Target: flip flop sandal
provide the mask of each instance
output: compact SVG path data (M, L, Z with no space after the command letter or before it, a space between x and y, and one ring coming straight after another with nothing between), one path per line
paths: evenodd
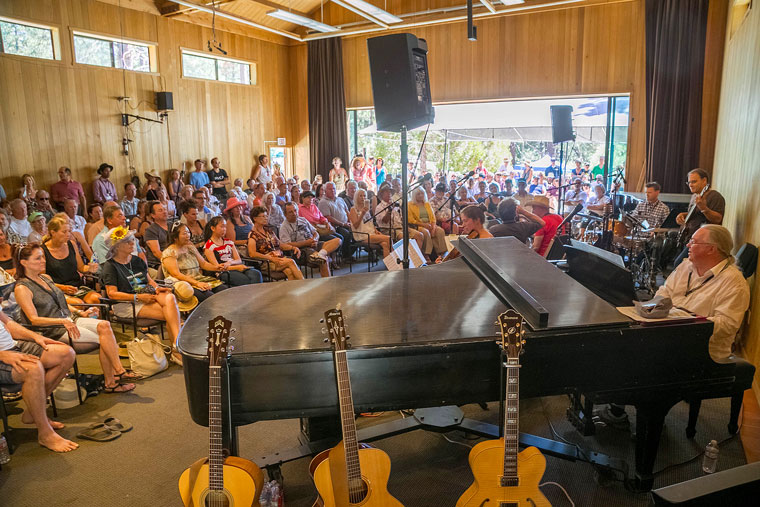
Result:
M122 422L117 418L113 417L108 417L102 422L106 427L114 431L119 431L117 432L124 433L130 431L133 427L131 424Z
M115 431L107 426L103 423L93 423L86 429L77 434L77 437L81 439L90 440L98 442L105 442L113 440L121 436L121 432Z
M123 382L130 383L134 381L141 380L143 379L143 376L134 372L134 371L130 369L126 369L122 374L114 375L115 380L119 383Z
M135 389L134 384L131 384L133 386L130 388L125 387L130 384L117 384L116 386L111 387L105 386L102 393L111 394L115 394L126 393L131 391Z

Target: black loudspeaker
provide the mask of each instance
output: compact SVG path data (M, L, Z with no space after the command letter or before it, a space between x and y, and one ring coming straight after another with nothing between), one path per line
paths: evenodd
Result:
M367 40L377 130L381 131L400 132L403 125L409 130L434 122L434 110L432 106L427 63L427 46L426 41L408 33L402 33L372 38Z
M161 111L173 110L173 99L172 92L156 92L156 110Z
M737 507L757 505L760 494L760 462L752 463L665 487L652 491L652 495L655 506L712 507L718 505Z
M576 139L573 133L572 120L572 106L560 105L555 106L550 106L552 130L552 138L553 144Z

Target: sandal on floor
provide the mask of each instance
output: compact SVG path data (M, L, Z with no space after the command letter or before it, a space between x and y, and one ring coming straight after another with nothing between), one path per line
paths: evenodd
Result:
M101 442L105 442L113 440L121 436L121 432L115 431L107 426L103 423L93 423L86 429L77 434L77 438Z
M115 377L116 382L120 383L125 382L131 382L143 379L143 376L137 373L130 369L125 369L125 372L118 374L114 374L114 379Z
M135 389L135 384L118 384L112 387L104 386L103 392L107 394L111 394L124 393L129 392Z
M172 363L176 364L181 367L183 366L182 357L178 350L174 349L173 349L169 357L169 359Z
M117 418L113 417L108 417L102 422L106 427L114 431L119 431L117 432L124 433L130 431L133 427L131 424L122 422Z

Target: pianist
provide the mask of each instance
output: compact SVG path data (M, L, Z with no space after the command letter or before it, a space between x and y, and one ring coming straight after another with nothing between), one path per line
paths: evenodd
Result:
M681 307L699 315L706 317L715 324L709 344L709 353L714 360L726 358L731 354L735 336L742 322L749 303L750 293L748 285L739 269L733 265L734 259L731 253L733 242L730 232L722 226L711 224L705 224L696 231L687 245L689 249L688 259L681 263L670 275L656 294L671 298L675 306Z

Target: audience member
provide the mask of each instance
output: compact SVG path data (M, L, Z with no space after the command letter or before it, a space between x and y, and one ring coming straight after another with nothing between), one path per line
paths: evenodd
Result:
M28 174L24 174L22 177L22 185L19 191L18 198L23 199L27 204L27 208L30 210L36 201L36 196L37 192L35 179L32 175Z
M499 203L497 211L499 217L503 223L493 225L488 228L489 232L496 237L502 237L513 236L523 243L527 243L528 238L538 231L545 223L540 217L524 209L514 197L510 197L503 200ZM520 220L520 217L524 217L528 220Z
M44 190L39 190L36 192L36 196L33 208L36 211L38 211L43 214L47 222L51 220L55 213L50 204L50 200L49 193Z
M212 216L217 216L222 214L223 209L219 200L213 193L209 187L204 187L200 190L203 191L206 197L207 206L211 211Z
M94 239L92 245L93 254L92 263L101 264L105 262L108 251L108 235L109 231L117 227L126 227L126 217L121 207L114 205L106 205L103 214L104 228ZM145 253L136 241L134 243L135 249L131 255L139 256L143 261L146 261ZM98 271L102 271L101 267Z
M375 167L376 183L378 190L385 181L386 179L386 173L384 165L384 161L383 158L378 157L375 162Z
M233 287L263 282L261 272L243 264L238 250L233 242L225 237L227 230L226 220L221 216L211 218L206 227L207 240L204 247L204 255L206 259L214 268L212 272L225 284Z
M177 204L178 206L182 203L193 199L193 194L195 190L192 185L184 185L180 191L178 197Z
M164 206L158 201L149 201L145 207L152 223L145 229L144 236L144 242L146 246L146 250L148 265L151 267L158 266L162 257L162 253L169 245L169 233L167 212Z
M130 230L135 230L135 236L141 243L144 239L144 232L151 223L151 220L147 212L147 202L142 200L138 203L137 215L130 222ZM147 257L146 262L147 264Z
M562 221L562 217L556 214L550 213L551 207L549 198L542 196L536 196L526 205L531 207L535 215L541 218L544 222L544 226L535 233L532 247L538 254L545 257L557 233L558 226Z
M19 198L12 200L10 205L11 213L10 221L7 233L10 242L16 244L25 244L29 235L32 231L31 225L28 220L26 202L22 199Z
M204 232L205 222L200 221L198 218L198 210L194 200L186 200L179 204L181 216L180 221L188 226L191 236L191 242L198 248L202 248L205 243Z
M253 192L247 197L246 201L248 209L252 209L257 206L263 206L263 198L266 191L265 184L261 183L256 183Z
M85 224L84 233L85 239L91 246L94 237L102 231L103 225L103 215L102 206L99 202L95 202L88 205L87 216L87 223Z
M390 237L377 231L370 215L370 205L367 199L367 193L365 189L361 189L356 191L354 198L354 207L350 210L348 215L351 225L353 238L355 241L364 242L371 245L380 245L383 252L383 258L387 257L390 252ZM343 241L347 241L346 237Z
M594 194L588 198L586 205L587 210L595 213L599 215L605 214L605 209L611 202L609 197L605 193L605 189L603 185L599 183L595 183L593 186Z
M79 310L68 304L64 294L45 272L46 262L42 247L35 244L23 247L18 252L16 284L14 290L15 298L19 305L21 322L28 325L46 327L41 333L45 337L60 341L66 336L75 349L77 344L98 343L100 348L99 360L105 379L105 393L120 393L132 391L136 386L128 381L138 380L142 377L130 370L125 369L120 360L118 346L109 321L90 318L98 314L97 308L91 307L85 310Z
M276 235L268 230L268 214L265 207L257 206L251 210L251 216L254 225L248 239L248 255L253 258L263 260L268 263L269 271L280 272L284 273L288 280L303 280L303 275L293 259L284 256L283 250L291 251L296 258L301 255L299 249L290 245L281 245Z
M113 170L113 166L104 162L98 167L97 172L100 176L93 183L93 195L95 203L103 204L108 201L117 201L118 197L114 183L109 180L110 174Z
M342 161L340 157L334 157L332 160L332 167L328 175L328 181L334 184L338 192L342 192L345 188L345 183L350 179L348 174L346 170L342 167Z
M211 217L215 216L212 211L207 205L208 201L208 197L204 191L199 189L194 192L193 195L197 210L197 216L198 220L205 224L208 222Z
M45 235L47 234L47 223L44 215L38 211L34 211L29 215L28 220L31 225L32 229L28 237L28 243L40 243Z
M565 195L565 205L570 208L571 208L579 204L585 205L588 198L588 194L582 190L582 181L580 178L576 178L573 182L573 187L568 190Z
M477 204L477 202L470 197L468 190L466 186L463 186L459 188L456 201L457 206L459 209L463 209L468 206Z
M184 184L181 178L180 171L176 169L171 169L167 186L167 190L169 199L177 203L180 193Z
M82 302L89 304L96 304L100 302L98 294L91 289L80 288L84 286L82 274L87 273L94 274L98 272L99 267L97 263L93 262L85 264L76 246L72 241L70 222L64 214L57 214L48 225L48 233L43 239L42 247L46 265L44 271L66 295L72 298L71 302L76 304ZM81 290L87 291L82 297L75 297Z
M445 234L442 228L436 225L436 221L434 213L427 199L426 193L423 189L419 187L412 192L412 198L409 202L408 207L408 220L410 225L415 227L423 236L423 244L422 251L429 263L433 253L440 255L447 251L445 240Z
M161 179L159 174L155 170L151 172L145 172L144 175L146 179L146 182L143 189L143 193L145 200L149 201L158 200L158 194L159 188L163 186Z
M233 187L230 190L230 195L245 203L247 200L247 195L242 188L243 183L241 178L236 178L233 183Z
M133 318L133 313L138 317L165 321L173 344L173 361L181 363L181 357L176 349L176 341L180 327L180 318L176 300L171 289L158 287L155 281L150 277L146 263L138 257L133 256L135 238L133 232L123 227L118 227L108 231L108 247L107 260L103 266L103 281L108 297L118 302L111 307L114 314L122 318Z
M84 229L87 222L85 217L77 214L78 210L78 205L76 200L68 198L64 201L64 212L69 218L71 222L71 230L84 236Z
M429 201L435 215L437 225L443 228L446 234L452 233L451 230L451 203L446 194L446 183L439 183L435 186L434 195ZM458 231L453 232L457 233Z
M288 202L290 202L290 195L286 181L280 181L277 186L278 191L275 197L276 204L282 207Z
M11 244L7 243L7 237L4 231L0 230L0 267L10 275L14 275L15 271L15 267L13 257L14 250Z
M62 167L58 169L59 181L52 185L50 191L53 204L59 209L63 209L66 199L72 199L80 204L83 210L86 209L86 198L81 184L71 178L71 170L67 167Z
M227 194L226 185L229 184L229 177L226 171L220 167L220 162L218 158L214 156L211 160L212 169L208 171L208 176L213 190L213 194L218 200L223 201L227 198Z
M157 191L158 198L157 200L166 208L167 214L168 219L173 219L177 213L176 204L173 200L169 199L165 187L161 186Z
M350 241L350 238L345 238L338 234L335 229L324 215L320 211L317 206L313 202L314 195L311 191L307 191L300 194L301 204L299 207L299 215L311 223L315 228L319 234L321 240L326 241L333 238L337 238L344 242Z
M285 220L285 216L281 207L275 204L275 195L271 192L266 192L263 199L263 205L267 210L269 218L268 221L268 225L274 229L272 230L278 231Z
M378 231L389 236L394 243L403 237L402 222L402 217L399 204L392 201L392 189L390 184L386 181L378 190L378 196L380 199L377 210L376 221L378 225ZM410 226L409 231L410 240L416 241L421 251L423 246L423 234Z
M331 181L323 185L325 193L324 197L319 201L318 208L321 213L334 228L342 240L343 252L343 256L347 258L350 254L351 242L351 226L348 216L349 210L346 205L346 201L338 197L336 185Z
M126 183L124 186L125 191L125 195L119 203L124 215L130 218L135 216L139 213L137 208L140 201L136 196L136 188L134 184L130 183Z
M191 173L189 178L190 184L197 190L209 184L210 183L209 178L207 174L204 169L205 165L205 162L197 158L194 163L195 171Z
M311 182L307 179L305 179L301 181L300 185L302 193L307 192L307 191L312 192Z
M223 215L226 219L227 229L224 237L232 242L239 248L245 249L248 241L248 237L253 226L251 219L244 214L245 203L233 197L229 199Z
M193 289L194 295L201 303L209 298L213 293L217 293L229 287L217 280L212 283L201 280L204 276L201 269L214 272L219 270L218 265L213 265L206 261L199 253L197 249L191 242L191 236L188 226L177 221L173 226L169 236L170 245L162 253L161 263L166 282L172 284L182 281L189 283Z
M0 384L22 384L21 392L26 408L21 417L21 421L26 424L34 424L37 429L37 440L40 445L56 452L68 452L78 448L78 444L60 436L54 431L65 427L62 423L50 420L46 413L47 398L66 375L74 363L75 354L72 348L33 332L14 322L0 311L0 377Z
M358 183L354 180L349 180L346 184L345 190L337 196L344 200L346 205L346 209L350 209L353 205L353 201L355 193L358 188ZM400 187L400 180L399 185Z
M300 206L301 201L300 197L301 195L301 191L300 187L296 184L293 184L290 189L290 202L293 202Z
M329 255L340 247L341 242L337 237L326 241L319 241L319 235L314 227L306 220L298 215L298 206L294 203L290 202L285 204L285 215L286 219L282 224L279 230L279 237L281 242L290 246L299 248L303 254L299 257L299 262L303 265L310 263L318 266L322 277L327 277L331 275Z
M265 186L272 181L272 171L269 165L269 156L261 154L258 158L258 164L252 171L251 178L256 180L259 183Z

